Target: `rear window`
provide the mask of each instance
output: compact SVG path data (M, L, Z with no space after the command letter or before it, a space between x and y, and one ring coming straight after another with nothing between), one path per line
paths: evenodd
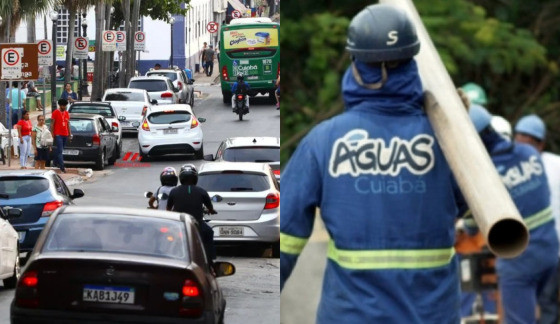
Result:
M46 178L32 177L2 177L0 180L0 199L13 199L30 197L46 191L49 189L49 182Z
M147 76L160 76L167 77L172 81L178 80L177 79L177 73L173 72L151 72L147 73Z
M49 234L44 250L49 251L100 251L114 253L122 253L154 256L178 259L183 259L187 256L184 225L180 222L165 219L115 215L105 214L100 215L92 214L61 214L57 219Z
M98 106L78 105L80 106L74 105L69 109L70 114L71 113L84 113L97 114L101 115L105 117L114 117L113 111L108 107Z
M118 93L110 93L105 96L104 101L145 101L145 99L144 94L140 93L132 92L122 92Z
M207 173L199 174L198 185L208 191L231 192L253 191L256 192L268 190L270 186L266 175L258 173L249 173L234 171L227 171L219 173Z
M166 91L168 90L166 81L161 80L138 80L134 81L130 81L129 88L141 89L145 89L149 92L153 92Z
M225 150L223 155L224 161L237 162L275 162L280 161L280 147L237 147L235 148L230 148Z
M187 112L156 112L158 113L153 113L148 116L148 122L155 124L167 124L184 123L189 122L191 118L191 114Z
M70 119L70 125L72 133L95 133L95 128L93 122L93 120L89 119Z

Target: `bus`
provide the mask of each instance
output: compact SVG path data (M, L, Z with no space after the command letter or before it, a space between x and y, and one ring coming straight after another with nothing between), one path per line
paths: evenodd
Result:
M268 94L271 101L275 101L274 91L276 87L275 83L280 72L280 55L279 34L280 24L264 17L262 18L244 18L232 19L230 24L222 26L220 32L220 49L219 62L222 94L224 104L230 104L232 95L231 88L232 84L236 82L237 77L240 73L244 75L244 80L252 87L248 92L249 97L259 94Z

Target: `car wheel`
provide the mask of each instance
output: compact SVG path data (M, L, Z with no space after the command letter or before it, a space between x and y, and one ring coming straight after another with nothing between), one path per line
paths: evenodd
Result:
M15 288L19 279L21 272L20 264L19 251L19 246L16 251L17 253L16 259L15 263L12 277L7 278L3 280L4 286L6 288L11 289Z
M96 162L95 167L98 170L103 170L105 165L105 150L103 149L99 155Z
M200 160L202 160L204 156L204 153L203 144L202 144L200 149L197 151L195 151L195 159Z
M117 150L116 157L117 159L121 158L122 154L122 139L117 146Z
M139 153L141 157L141 159L144 163L145 162L149 160L149 155L145 153L144 154L140 147L139 145Z
M194 93L195 92L191 93L190 102L191 109L192 108L194 108Z
M111 157L110 159L109 157L108 164L110 165L114 165L116 161L117 157L118 146L116 145L115 145L112 156Z
M273 243L272 248L272 257L275 258L279 258L280 256L280 241Z

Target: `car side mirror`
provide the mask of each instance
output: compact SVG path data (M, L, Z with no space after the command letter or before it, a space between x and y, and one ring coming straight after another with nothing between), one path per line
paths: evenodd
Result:
M126 116L119 116L118 119L120 121L125 121L126 120Z
M155 99L153 99L149 102L153 105L157 105L158 103L159 102Z
M208 154L203 156L203 160L208 161L214 161L214 159L213 154Z
M195 79L190 79L189 82L189 84L193 84L195 81Z
M73 193L70 197L70 198L75 199L82 197L85 195L84 191L80 189L75 189L74 188Z
M234 274L235 274L235 267L231 262L215 261L212 266L214 271L216 275L216 277L230 276Z
M175 87L173 87L173 91L175 92L179 92L181 90L179 88Z
M199 120L198 121L202 123L206 122L206 118L201 117L197 119Z
M223 199L223 197L219 195L215 195L211 198L213 202L221 202Z
M4 217L7 221L8 220L21 217L23 214L23 213L22 209L9 207L4 207L3 209L4 213Z

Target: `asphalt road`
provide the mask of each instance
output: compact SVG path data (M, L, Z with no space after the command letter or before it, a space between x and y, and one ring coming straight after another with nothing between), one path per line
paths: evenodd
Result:
M225 323L240 323L247 324L280 323L279 259L262 257L257 249L243 249L218 249L218 260L231 261L236 267L237 271L236 275L218 279L226 297L227 305L225 316ZM179 170L183 163L193 163L198 167L206 161L194 160L194 156L184 155L172 155L152 159L148 162L135 162L118 160L115 166L107 167L105 171L97 172L91 180L74 187L84 189L86 196L75 201L79 205L113 206L147 208L147 199L142 195L146 191L155 191L159 186L159 174L164 167L171 166ZM220 142L227 137L240 136L280 136L280 112L263 97L252 98L250 113L244 116L244 121L239 121L237 116L231 112L231 107L223 104L219 85L215 86L195 86L195 90L202 91L203 97L195 100L194 110L197 117L206 117L206 122L202 124L204 135L204 154L215 154ZM9 305L13 297L13 290L0 289L0 323L9 323ZM129 151L133 154L138 152L138 143L135 134L130 133L123 136L123 158Z

